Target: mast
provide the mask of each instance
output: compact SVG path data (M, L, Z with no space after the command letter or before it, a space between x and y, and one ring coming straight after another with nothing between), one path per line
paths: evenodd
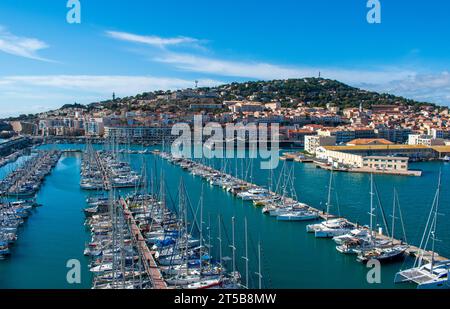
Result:
M258 288L261 289L262 289L262 279L261 264L261 244L262 243L258 242L258 273L256 273L258 277Z
M202 272L202 257L203 233L203 184L202 187L200 199L200 239L200 253L199 257L200 261L200 275Z
M393 205L392 222L392 226L391 239L392 245L394 242L394 237L395 225L395 221L396 217L395 216L396 206L396 202L397 192L395 186L394 188L394 192Z
M218 236L217 238L219 242L219 257L220 265L222 265L223 254L222 251L222 242L221 225L221 218L219 214L218 217Z
M374 217L373 210L374 210L373 205L373 198L374 194L373 181L373 174L371 174L370 189L370 210L369 214L370 218L370 228L369 233L371 241L373 237L373 215Z
M441 170L439 174L438 186L436 194L436 202L434 216L431 235L432 237L432 249L431 264L430 273L433 273L434 264L435 260L435 251L436 233L437 221L439 206L440 189L441 185L441 172L442 174Z
M236 248L235 245L235 217L232 217L232 245L230 246L232 250L232 266L233 272L234 274L236 270L235 255Z
M248 248L248 230L247 223L247 219L246 216L244 220L245 230L245 256L243 259L245 260L246 282L246 287L248 290L249 286L249 272L248 274L249 267Z
M331 201L332 182L333 178L333 169L331 169L329 181L328 191L327 204L327 208L326 213L327 211L326 221L328 221L329 213L330 213Z

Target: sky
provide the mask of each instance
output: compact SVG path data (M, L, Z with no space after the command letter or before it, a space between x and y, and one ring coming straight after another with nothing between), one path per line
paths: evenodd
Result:
M110 98L113 91L119 97L155 90L178 89L193 87L196 79L200 86L212 86L235 81L280 79L319 76L334 79L361 88L400 95L421 101L450 106L450 0L381 0L381 24L367 23L367 0L228 0L164 1L144 0L124 1L102 0L80 0L80 24L67 23L67 0L0 0L0 117L40 112L76 102L85 104Z

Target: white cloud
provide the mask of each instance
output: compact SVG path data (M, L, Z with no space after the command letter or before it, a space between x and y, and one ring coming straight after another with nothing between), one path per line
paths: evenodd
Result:
M419 73L404 79L394 80L389 82L372 85L366 85L366 87L375 91L382 91L416 99L417 100L446 105L450 105L450 73L447 71L437 73Z
M38 55L38 51L45 49L49 47L46 43L38 39L34 38L20 37L8 32L5 28L0 26L0 51L13 55L41 61L51 61Z
M12 76L0 78L0 83L18 85L23 85L45 87L74 90L80 90L98 93L110 92L114 91L118 93L123 93L128 95L146 91L165 89L173 89L193 87L195 81L186 79L146 76L128 76L76 75L47 75L43 76ZM206 79L198 81L200 85L205 86L218 85L220 81Z
M355 83L365 82L369 83L401 79L416 74L412 71L391 68L391 69L376 71L353 69L349 69L309 67L287 66L261 62L253 62L233 61L209 58L189 54L171 53L165 53L164 55L153 58L154 61L169 64L181 70L225 76L250 78L257 79L278 79L299 78L317 76L320 71L324 78L336 79L344 82Z
M165 38L157 36L149 36L139 35L131 33L114 31L106 31L106 34L110 37L119 40L131 42L144 44L158 47L162 48L168 46L183 45L187 44L198 45L200 42L200 40L194 38L181 36L172 38Z
M194 80L165 77L147 76L124 76L118 75L114 76L100 75L45 75L37 76L10 76L0 77L0 116L4 117L24 113L34 113L56 108L68 103L78 102L84 104L106 99L111 97L113 91L120 97L156 90L168 90L186 88L194 86ZM221 81L209 79L199 79L199 86L214 86L222 83ZM36 110L37 105L41 109Z

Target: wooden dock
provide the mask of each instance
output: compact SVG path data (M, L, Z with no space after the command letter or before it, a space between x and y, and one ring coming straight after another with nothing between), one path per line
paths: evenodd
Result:
M102 175L103 181L104 190L108 192L111 188L111 186L109 178L110 178L109 173L103 163L100 157L99 156L98 152L95 152L95 159L98 166L100 167Z
M152 284L152 289L168 289L168 287L151 252L148 247L142 234L130 210L126 201L121 197L120 202L123 209L125 218L130 227L133 239L137 246L139 252L141 256L145 270Z
M423 260L430 263L433 257L435 261L445 261L450 260L447 258L440 255L436 252L434 252L434 257L432 251L424 251L418 247L413 245L409 245L408 249L405 251L408 256L417 257L423 254ZM189 160L197 165L203 169L214 172L221 173L230 177L237 179L245 186L250 187L259 187L259 186L237 178L231 175L225 174L209 166ZM308 207L308 210L313 211L318 213L320 218L324 220L335 218L338 217L334 215L302 203ZM390 240L392 239L386 235L380 234L374 231L374 236L381 239ZM367 228L361 225L351 222L347 220L347 222L354 226L356 228ZM393 245L394 244L405 244L401 240L393 239ZM162 152L153 152L154 155L161 156ZM291 202L299 202L289 198L288 201ZM274 191L270 193L275 194Z

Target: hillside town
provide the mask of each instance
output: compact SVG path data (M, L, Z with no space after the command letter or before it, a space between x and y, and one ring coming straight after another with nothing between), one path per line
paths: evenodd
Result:
M216 122L222 124L233 123L279 124L279 140L282 147L299 149L329 165L340 167L390 169L406 171L405 156L410 160L447 159L450 152L450 120L449 109L431 104L418 104L402 98L380 95L345 87L345 97L363 96L359 102L352 100L350 104L343 104L342 93L343 84L326 87L327 80L321 80L318 89L299 89L301 94L282 96L278 90L288 88L279 86L279 81L268 84L233 84L212 89L199 88L162 92L147 93L133 97L117 98L114 93L111 100L91 104L87 106L79 104L67 105L57 110L41 113L30 118L6 120L3 125L10 126L10 133L6 130L2 133L36 138L75 139L91 138L100 140L114 137L118 142L132 142L155 144L175 138L171 133L172 125L182 122L193 125L194 116L201 115L203 123ZM330 102L326 103L322 100L305 101L300 98L328 97ZM310 81L302 80L302 87ZM310 95L315 92L319 91L321 95ZM392 157L397 158L394 163Z

